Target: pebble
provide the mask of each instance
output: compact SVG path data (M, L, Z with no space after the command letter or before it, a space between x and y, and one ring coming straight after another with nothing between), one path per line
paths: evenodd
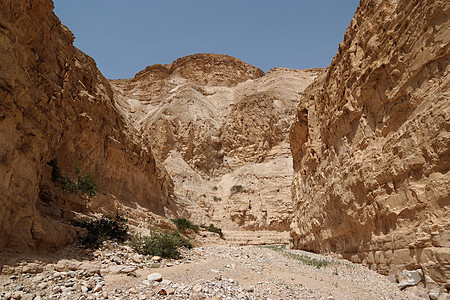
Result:
M103 286L100 284L99 284L95 285L95 287L93 288L93 292L95 293L101 291Z
M13 299L21 299L21 298L23 294L23 292L21 291L16 291L12 293L10 297Z
M0 285L0 299L85 299L159 299L167 295L174 299L318 299L330 300L342 298L342 294L335 294L334 281L319 287L306 288L291 280L284 280L263 270L268 266L293 270L307 270L306 274L314 278L326 273L330 275L336 267L319 270L313 266L300 265L296 260L289 260L278 253L256 247L215 247L195 248L189 252L182 253L187 257L177 261L163 259L159 257L146 257L134 252L131 248L118 245L97 249L90 261L70 259L62 260L50 267L41 263L37 264L46 271L37 274L31 273L4 277L9 281L7 290L3 292ZM194 268L200 263L206 262L210 257L223 260L222 267L206 268L204 272L210 274L203 279L187 277L176 282L166 279L159 273L153 273L143 278L139 270L148 270L156 266L160 267L189 264L189 269ZM405 296L407 292L402 292L394 286L397 294L393 295L391 290L386 289L381 279L373 279L375 275L361 275L344 266L339 269L339 280L344 277L359 287L376 291L380 299L412 299ZM105 275L116 276L112 273L120 274L135 274L136 278L126 277L128 284L114 286L106 285ZM233 275L236 270L247 270L259 276L253 280L261 280L254 286L247 286L241 276ZM358 297L358 290L355 294L349 295L348 299ZM163 262L161 266L156 262Z
M153 273L147 276L147 280L151 282L154 281L162 281L162 274L158 273Z
M203 287L199 284L197 284L193 287L193 291L199 293L197 292L201 292L202 288Z

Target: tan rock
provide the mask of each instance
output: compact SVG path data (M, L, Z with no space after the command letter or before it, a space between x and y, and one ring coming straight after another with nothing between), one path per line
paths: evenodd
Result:
M143 256L141 255L136 254L135 256L134 254L131 258L132 261L136 263L141 263Z
M61 259L55 266L54 269L59 272L68 271L79 270L77 269L81 268L82 264L81 262L74 260Z
M196 284L192 289L194 293L198 293L202 291L202 286L200 284Z
M167 288L166 291L168 295L173 295L175 293L175 289L171 288Z
M83 262L78 268L78 269L86 271L89 274L99 274L101 269L101 265L99 263L95 263L87 261L85 262Z
M25 273L30 273L35 274L40 273L44 271L44 269L43 265L36 263L29 263L24 266L23 267L22 272Z
M133 78L124 80L111 80L116 102L130 122L151 145L153 152L164 165L174 180L178 206L185 209L178 211L198 224L214 224L225 229L271 230L288 231L292 209L290 192L292 162L288 142L288 128L293 119L298 96L313 80L320 73L320 69L306 70L274 69L265 74L260 70L235 58L226 55L198 54L176 60L170 65L157 65L148 67Z
M0 2L0 22L3 28L0 34L0 97L2 104L0 115L0 232L0 248L7 246L14 249L39 248L53 249L74 241L78 230L62 220L72 218L75 212L100 212L113 215L122 209L129 210L131 217L158 219L155 214L163 215L175 209L171 200L173 186L170 178L163 168L155 160L147 143L139 140L132 129L115 107L111 86L98 70L93 60L72 45L74 37L52 12L53 4L51 0L37 0L32 3L8 0ZM82 193L68 194L63 191L64 180L75 177L75 161L84 174L91 173L95 178L100 192L97 197L89 199ZM52 167L46 164L56 158L60 172L64 177L52 180ZM126 208L122 202L135 203L143 209Z
M12 293L11 298L14 299L21 299L24 294L24 292L20 291L16 291Z
M420 268L435 281L442 286L450 276L450 246L449 242L450 220L448 213L450 188L449 163L450 137L447 126L450 122L449 79L450 3L443 1L378 1L362 1L330 66L305 92L300 102L290 136L294 170L293 192L294 204L294 216L291 226L291 247L318 252L340 253L345 258L364 264L384 274L388 274L391 264L402 264L412 270Z

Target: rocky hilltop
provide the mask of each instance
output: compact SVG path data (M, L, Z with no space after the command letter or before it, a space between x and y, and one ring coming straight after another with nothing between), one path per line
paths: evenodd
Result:
M291 241L293 247L321 253L328 252L337 253L355 262L360 262L382 273L395 275L403 268L423 271L430 296L436 298L440 289L436 284L449 288L450 268L450 218L449 214L450 196L450 136L449 132L450 116L449 74L450 6L448 1L379 1L362 1L330 66L306 91L300 102L290 136L295 172L293 185L294 217L291 226Z
M166 171L158 165L147 143L139 140L128 122L115 108L112 90L109 83L98 70L93 60L73 46L74 37L53 13L53 3L49 0L23 1L4 0L0 2L0 221L0 248L45 248L61 246L74 239L74 227L70 226L68 220L73 219L76 213L127 213L132 224L151 222L165 222L162 216L175 210L171 198L173 191L173 183ZM64 184L75 176L94 175L99 192L95 198L64 192Z
M149 142L157 158L162 162L173 178L179 207L184 209L190 219L206 224L213 222L227 229L242 229L288 231L290 222L291 206L290 187L292 176L292 160L290 156L288 141L289 125L293 120L298 97L320 72L319 69L305 70L274 69L267 74L255 67L227 55L205 54L196 54L179 59L168 65L153 65L138 73L131 79L110 81L116 96L115 101L143 139Z

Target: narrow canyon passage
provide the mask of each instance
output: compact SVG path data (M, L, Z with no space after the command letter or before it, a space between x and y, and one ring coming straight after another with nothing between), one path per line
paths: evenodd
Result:
M130 79L106 79L98 69L95 60L74 46L75 35L56 17L53 0L0 1L0 299L157 299L166 297L185 299L415 299L449 299L450 295L450 65L450 1L433 0L412 1L361 0L329 67L299 70L276 67L266 72L237 58L221 54L201 53L184 56L168 64L150 65Z

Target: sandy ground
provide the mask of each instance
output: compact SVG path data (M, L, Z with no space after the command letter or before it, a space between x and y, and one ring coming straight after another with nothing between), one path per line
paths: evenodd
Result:
M23 257L15 262L15 266L4 264L0 282L0 299L9 299L15 296L19 299L215 299L398 299L417 299L410 291L399 291L397 284L390 282L387 278L364 267L342 260L297 250L287 249L285 245L257 246L240 246L222 245L198 247L183 251L183 259L152 261L152 257L142 257L126 246L114 245L89 253L82 248L70 247L45 260L30 256L28 261ZM148 280L148 276L158 272L162 278L157 281ZM111 267L126 267L118 275L111 271Z

